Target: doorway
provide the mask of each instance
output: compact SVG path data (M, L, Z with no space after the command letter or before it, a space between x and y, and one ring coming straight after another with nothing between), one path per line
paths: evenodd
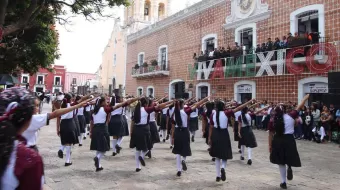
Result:
M210 38L206 40L206 49L208 52L209 54L210 51L214 51L215 47L215 38Z
M169 87L169 97L170 99L174 98L178 99L176 98L184 98L185 96L185 83L184 81L180 79L177 79L170 82Z
M41 87L36 87L35 90L35 92L43 92L43 88Z
M241 96L241 100L242 104L246 102L247 102L252 99L252 93L241 93L240 96Z

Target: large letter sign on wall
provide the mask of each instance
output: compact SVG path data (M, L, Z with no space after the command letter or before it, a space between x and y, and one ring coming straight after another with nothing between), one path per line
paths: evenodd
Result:
M293 48L293 49L288 51L288 53L286 57L286 65L289 73L294 74L299 74L303 72L304 70L304 66L302 65L297 65L293 63L293 59L295 55L300 54L304 55L304 48Z
M192 80L196 79L195 78L196 70L197 63L193 64L188 64L189 79Z
M209 79L209 75L211 71L212 67L214 63L214 60L212 60L209 62L208 69L206 66L206 62L199 62L198 65L197 80L202 80L201 77L202 71L204 74L204 79L207 80Z
M284 50L278 50L277 53L277 75L283 75L284 61L284 54L283 56Z
M319 74L327 72L332 69L333 65L336 63L336 59L337 55L336 48L332 45L328 43L322 43L314 45L313 46L310 50L309 49L308 55L306 58L306 64L310 71L314 73L318 73ZM324 64L319 64L315 63L314 56L320 52L321 54L321 56L324 60L327 56L327 62L326 60Z
M222 66L222 62L220 58L219 60L217 60L214 70L214 71L211 78L213 79L218 78L224 78L223 68Z
M246 76L249 77L253 77L255 76L255 72L256 70L255 71L256 66L255 68L256 59L256 55L247 55L246 58Z
M269 76L273 76L275 75L272 69L269 64L269 63L272 58L274 54L274 51L269 51L271 52L267 52L267 58L266 56L265 58L263 53L257 54L260 60L261 64L260 68L257 73L256 76L258 77L263 75L264 71L266 71L268 75Z

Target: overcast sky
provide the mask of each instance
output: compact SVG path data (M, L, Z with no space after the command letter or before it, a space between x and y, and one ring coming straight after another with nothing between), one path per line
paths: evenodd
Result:
M71 18L72 24L73 25L69 25L65 28L64 26L56 25L59 33L59 47L61 56L59 60L56 60L55 64L67 66L67 71L77 72L95 73L101 62L102 57L101 56L104 49L110 37L113 28L114 20L110 19L103 21L97 21L92 23L87 21L82 17ZM186 7L188 3L192 4L201 0L173 0L172 9L174 13ZM123 11L119 11L115 10L115 11L119 16L123 17Z

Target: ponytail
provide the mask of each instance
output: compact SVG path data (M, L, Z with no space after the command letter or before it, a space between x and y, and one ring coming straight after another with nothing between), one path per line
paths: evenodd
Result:
M61 106L61 108L66 108L67 106L67 99L65 97L62 101Z
M134 118L134 123L136 124L140 123L141 117L141 103L139 100L135 108L134 112L134 116L133 120Z
M115 106L116 101L116 97L114 96L111 97L110 106Z
M216 102L216 118L217 128L220 129L220 124L219 117L220 111L224 111L225 103L219 100Z
M241 112L241 116L243 124L248 125L249 125L249 123L247 119L246 114L248 111L248 107L244 107ZM238 119L237 117L236 119Z
M107 101L105 99L105 97L101 97L97 99L95 105L93 112L95 115L97 114L102 106L101 106L103 102Z
M178 100L180 101L176 103L174 112L175 116L175 120L176 124L178 127L182 127L183 123L181 116L180 110L182 105L184 102L183 100Z
M283 135L285 131L284 122L284 118L283 118L285 110L286 109L285 106L276 107L275 110L274 122L275 132L276 134L281 136L282 135Z

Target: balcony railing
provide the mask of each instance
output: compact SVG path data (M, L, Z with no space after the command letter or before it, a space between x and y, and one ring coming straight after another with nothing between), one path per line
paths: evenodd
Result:
M132 70L132 77L137 78L145 78L155 76L168 76L169 74L169 67L167 63L155 66L149 65L146 67L141 66L138 68L133 67Z
M272 51L253 53L253 51L248 52L246 51L239 51L235 50L224 56L220 56L220 58L213 58L199 57L195 65L189 65L189 69L191 72L193 68L199 75L200 80L208 79L206 78L209 77L204 75L203 70L209 70L209 72L214 71L216 65L219 60L224 72L226 72L225 76L229 76L230 71L233 77L252 76L248 73L256 73L265 64L271 67L274 73L288 74L292 74L287 69L287 61L291 61L293 65L297 66L306 64L307 60L314 60L313 64L323 65L330 61L329 59L333 57L332 62L333 62L333 66L330 71L340 71L340 66L338 63L338 58L340 55L340 41L333 41L335 42L318 43L302 46L296 46L293 48L286 48ZM326 46L329 44L333 45L332 55L330 57L330 48ZM303 73L312 73L305 66ZM311 58L309 54L312 47L312 51L315 53ZM279 68L284 70L283 71L278 71ZM336 57L334 60L334 56Z

